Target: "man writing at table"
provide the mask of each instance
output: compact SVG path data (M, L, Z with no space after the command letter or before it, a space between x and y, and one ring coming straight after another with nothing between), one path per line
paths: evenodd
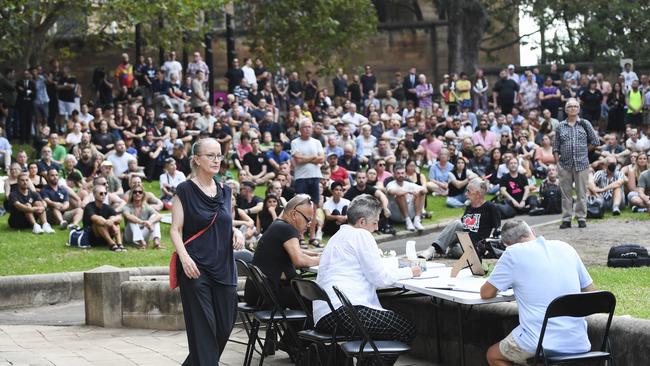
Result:
M504 223L501 236L507 248L497 263L488 280L481 288L481 298L486 299L495 297L498 291L504 291L512 287L519 310L519 325L503 340L489 348L486 355L489 365L496 366L519 364L526 364L526 360L534 356L547 306L557 297L573 293L594 291L595 287L590 276L576 251L567 243L555 240L547 240L542 237L536 237L530 227L522 220L514 220ZM561 317L549 320L544 341L544 349L560 353L580 353L589 351L591 347L587 334L586 321L582 318Z

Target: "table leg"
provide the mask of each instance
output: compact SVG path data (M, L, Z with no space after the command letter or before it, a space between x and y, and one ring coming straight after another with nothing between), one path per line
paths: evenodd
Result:
M437 359L437 363L440 364L442 363L441 345L440 332L439 314L440 304L434 297L432 300L435 308L435 312L434 317L435 317L436 337L436 341Z
M463 322L462 315L462 305L457 303L458 328L459 330L459 338L460 364L461 366L465 366L464 342Z

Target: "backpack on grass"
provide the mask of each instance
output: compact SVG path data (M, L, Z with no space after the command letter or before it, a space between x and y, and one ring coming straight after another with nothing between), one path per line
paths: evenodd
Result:
M608 255L607 266L610 267L633 267L650 266L650 257L646 248L636 244L624 244L611 247Z
M83 249L91 248L90 237L89 233L84 230L86 229L71 228L69 233L68 242L65 244L68 246Z

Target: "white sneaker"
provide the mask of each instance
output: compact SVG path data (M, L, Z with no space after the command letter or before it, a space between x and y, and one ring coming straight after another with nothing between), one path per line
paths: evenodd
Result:
M406 218L405 221L406 230L410 231L414 231L417 229L414 226L414 225L410 218Z
M420 231L424 230L424 228L421 222L421 220L420 216L416 216L414 219L413 226L414 226L416 230Z
M42 229L44 233L50 234L55 233L55 232L49 223L46 223L42 225Z
M44 231L41 226L37 223L35 223L33 227L32 233L33 232L35 234L42 234Z
M318 228L315 234L315 238L319 240L320 241L321 241L323 237L323 233L321 229L322 228Z
M436 252L434 247L433 246L429 246L429 248L423 251L418 254L418 257L424 258L426 260L431 260L435 258L436 256Z

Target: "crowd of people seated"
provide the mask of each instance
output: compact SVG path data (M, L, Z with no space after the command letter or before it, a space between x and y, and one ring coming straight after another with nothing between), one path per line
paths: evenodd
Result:
M126 53L114 72L96 69L87 103L81 103L82 88L72 70L52 60L47 70L37 65L27 70L18 81L12 68L4 71L0 83L3 102L0 153L6 174L4 209L9 212L11 228L31 227L35 234L84 225L101 242L118 251L124 250L124 239L140 248L160 248L160 211L169 209L177 186L189 177L192 146L200 138L213 137L219 142L225 157L216 178L234 189L235 219L251 247L280 215L286 202L297 194L309 194L312 204L308 241L299 241L301 248L320 247L323 235L333 236L346 221L349 202L362 192L378 198L382 205L378 231L395 234L394 224L403 224L407 230L423 230L422 220L432 215L427 206L427 195L444 197L448 208L471 207L472 181L486 182L485 194L497 194L496 207L502 218L523 214L554 213L557 209L556 129L565 114L564 105L571 97L581 101L581 118L591 123L599 133L601 145L589 151L591 175L587 193L616 215L628 205L636 212L648 211L650 186L646 155L650 147L650 81L646 75L637 78L629 63L613 83L588 68L584 74L571 65L563 74L553 64L545 75L535 68L518 75L512 65L501 71L495 83L489 82L480 69L473 78L465 73L445 75L437 88L427 81L431 79L411 68L404 77L398 72L393 80L377 80L371 65L365 65L363 75L349 75L339 68L328 86L322 84L308 71L302 81L299 73L268 69L261 59L236 60L225 76L229 91L223 98L210 96L206 82L210 71L198 52L185 68L171 51L158 68L150 57L141 57L134 66ZM11 141L31 142L39 156L29 157L25 151L12 151ZM143 180L160 182L160 193L143 190ZM124 221L125 233L116 232L120 220ZM25 113L25 102L33 113Z

